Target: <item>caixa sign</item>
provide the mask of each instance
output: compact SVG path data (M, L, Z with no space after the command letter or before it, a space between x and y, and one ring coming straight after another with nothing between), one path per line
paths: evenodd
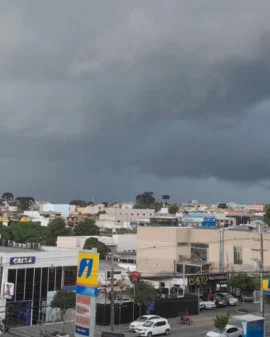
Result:
M30 256L26 257L11 257L10 260L10 265L17 265L30 264L34 264L35 262L35 257L33 256Z

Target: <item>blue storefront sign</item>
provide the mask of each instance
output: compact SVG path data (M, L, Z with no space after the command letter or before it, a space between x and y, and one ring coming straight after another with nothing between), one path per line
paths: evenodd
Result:
M75 327L75 332L80 335L87 336L89 336L90 330L89 332L89 328L85 328L77 325Z
M10 265L16 265L31 264L35 264L35 257L33 256L29 256L27 257L11 257L10 260Z

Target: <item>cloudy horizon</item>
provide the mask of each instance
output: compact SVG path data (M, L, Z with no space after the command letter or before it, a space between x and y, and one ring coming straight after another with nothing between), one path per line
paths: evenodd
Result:
M67 202L72 199L115 201L134 200L136 195L144 191L153 191L156 195L169 194L173 200L181 202L193 199L208 203L235 201L241 203L270 202L270 163L267 156L270 137L268 132L270 99L270 44L269 1L233 0L222 3L211 0L192 2L185 0L114 1L110 2L80 0L36 1L2 0L0 16L0 72L1 99L0 150L2 167L0 179L1 193L11 191L15 196L30 195L39 200L50 200L54 202Z

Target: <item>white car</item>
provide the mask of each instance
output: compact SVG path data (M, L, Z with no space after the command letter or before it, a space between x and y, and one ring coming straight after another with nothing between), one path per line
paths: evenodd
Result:
M202 310L204 309L209 310L214 309L216 308L216 304L212 301L210 301L206 298L205 297L201 297L200 300L200 309Z
M228 293L220 293L221 297L225 299L230 306L236 306L238 303L238 299L232 295Z
M236 326L231 325L227 325L223 331L219 332L219 330L218 329L214 329L210 331L206 334L206 337L241 337L243 336L243 332L242 328L240 328Z
M150 320L155 319L161 318L160 316L156 315L145 315L141 316L136 320L134 322L130 323L129 328L130 331L134 331L135 333L135 329L141 326Z
M169 335L171 330L170 324L168 323L167 319L161 318L156 318L158 319L153 319L149 320L141 326L137 328L136 327L135 333L136 331L137 336L143 336L150 337L154 335Z

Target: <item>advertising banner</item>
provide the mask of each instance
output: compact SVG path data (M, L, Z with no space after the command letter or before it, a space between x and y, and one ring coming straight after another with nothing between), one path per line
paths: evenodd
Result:
M75 328L75 335L78 337L84 336L89 337L94 337L95 324L96 320L96 298L98 294L98 283L99 261L99 253L79 252L78 267L77 281L76 292L76 305Z
M189 286L196 285L196 286L198 285L220 283L224 283L228 282L228 275L227 273L223 273L221 274L203 274L188 276L188 284Z

